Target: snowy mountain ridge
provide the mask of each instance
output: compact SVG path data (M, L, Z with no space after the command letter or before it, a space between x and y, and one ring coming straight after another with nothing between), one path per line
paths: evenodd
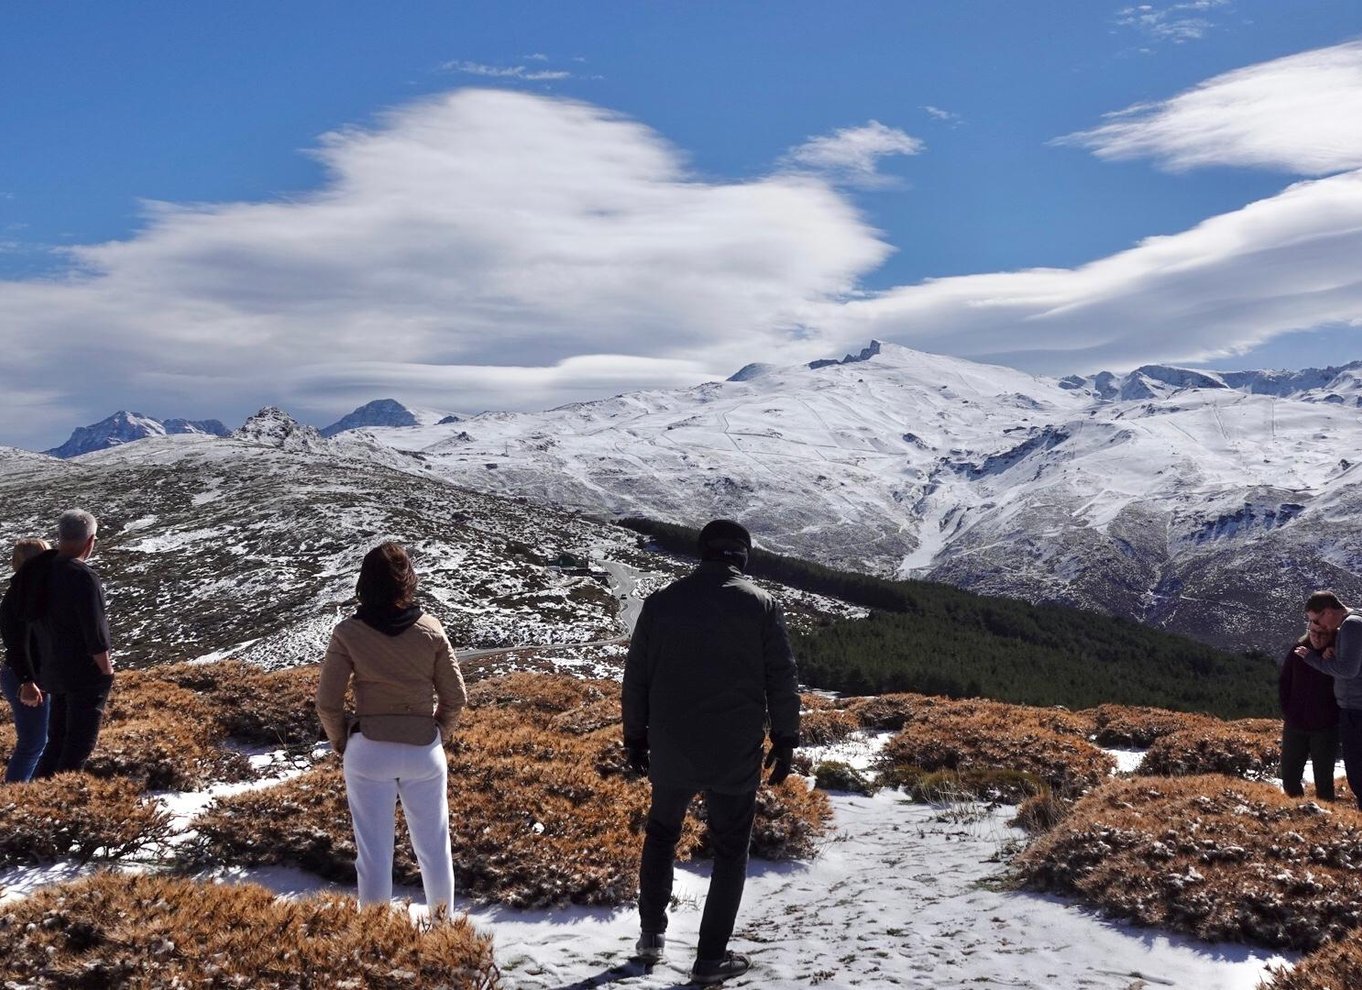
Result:
M149 437L182 434L199 434L226 436L228 432L224 425L216 419L193 421L181 418L171 418L164 421L126 410L120 410L98 423L76 428L65 443L43 453L60 458L68 458Z
M647 516L692 524L720 514L744 518L767 548L861 571L944 581L978 591L1096 608L1228 647L1272 647L1298 625L1300 601L1312 587L1334 586L1345 598L1362 599L1362 502L1354 466L1362 446L1362 362L1315 372L1222 375L1150 365L1127 375L1058 380L879 343L844 361L773 369L686 389L641 391L537 413L488 413L445 426L372 429L375 440L421 456L432 472L459 484L589 512Z

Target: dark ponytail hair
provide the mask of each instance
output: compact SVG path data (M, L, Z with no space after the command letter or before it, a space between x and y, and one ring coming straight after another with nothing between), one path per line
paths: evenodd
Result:
M371 549L363 559L356 585L356 593L362 606L373 609L405 609L414 603L417 584L417 577L406 550L397 542L387 541Z

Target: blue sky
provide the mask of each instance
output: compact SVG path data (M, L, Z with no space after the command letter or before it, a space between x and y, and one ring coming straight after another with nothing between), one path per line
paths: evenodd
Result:
M756 360L797 361L859 347L869 336L1053 375L1164 362L1227 368L1316 365L1362 359L1362 286L1357 277L1362 190L1362 9L1354 2L1207 0L1141 5L1096 2L730 3L291 3L9 4L0 17L0 382L0 442L37 447L122 406L161 416L218 416L231 423L270 401L320 423L380 394L444 410L539 407L633 388L690 385Z

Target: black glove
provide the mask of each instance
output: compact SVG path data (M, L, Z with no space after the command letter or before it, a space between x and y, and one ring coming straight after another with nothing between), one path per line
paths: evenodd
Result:
M764 761L764 766L772 771L768 778L767 783L771 785L777 785L784 781L791 773L794 751L797 741L786 737L772 738L770 749Z
M647 738L624 739L624 745L627 751L627 759L630 770L639 775L647 776L650 768L649 749Z

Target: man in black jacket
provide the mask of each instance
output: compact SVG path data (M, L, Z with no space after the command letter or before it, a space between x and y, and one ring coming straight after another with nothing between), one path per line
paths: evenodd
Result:
M97 521L89 512L70 509L58 518L58 544L56 550L33 559L20 573L25 580L18 589L20 616L31 629L38 656L38 683L51 699L47 743L35 771L35 779L47 778L58 772L82 770L97 740L113 681L109 631L102 583L86 562L96 546Z
M773 745L765 761L773 785L787 777L798 740L800 706L795 665L781 610L772 598L743 576L752 542L747 530L735 522L717 519L702 530L698 543L702 561L695 571L646 599L633 634L624 675L622 697L624 738L632 768L651 776L652 798L641 861L639 905L642 932L635 955L648 963L662 958L675 850L688 804L696 793L704 793L714 862L691 978L706 986L746 972L749 959L727 949L742 896L767 724Z

